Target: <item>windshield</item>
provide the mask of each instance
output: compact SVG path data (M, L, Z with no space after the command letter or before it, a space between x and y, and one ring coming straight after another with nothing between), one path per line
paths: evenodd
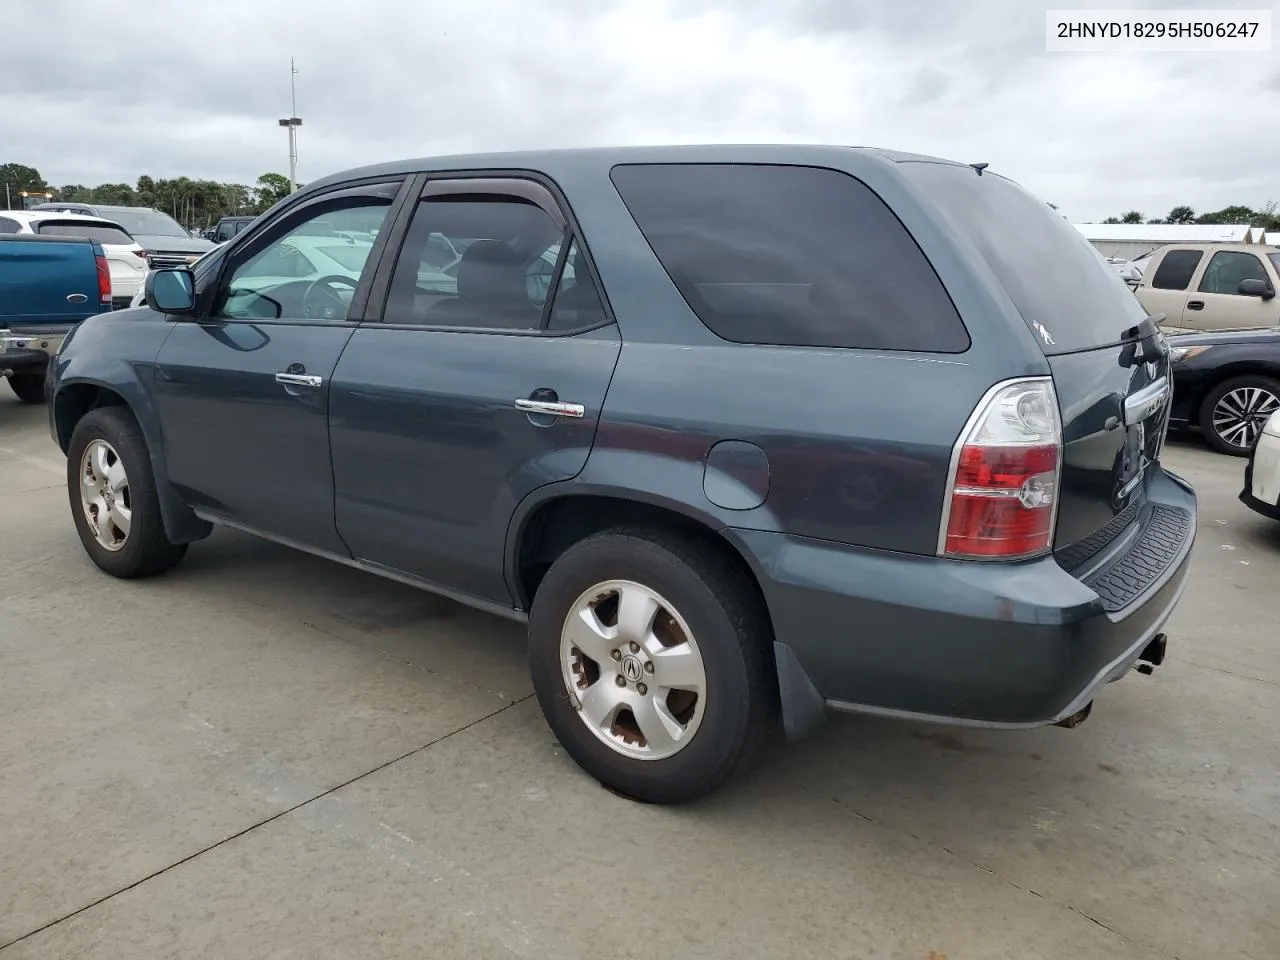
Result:
M134 240L120 228L111 224L74 221L48 221L35 224L35 231L41 235L65 236L92 239L100 244L134 246Z
M110 210L110 217L119 223L132 235L165 236L189 238L189 233L170 216L154 211L140 211Z
M993 271L1047 356L1118 344L1123 332L1143 321L1147 313L1114 268L1068 221L1039 199L1007 179L995 174L978 175L971 167L931 162L906 162L899 165L906 176L944 218L953 231L971 243Z

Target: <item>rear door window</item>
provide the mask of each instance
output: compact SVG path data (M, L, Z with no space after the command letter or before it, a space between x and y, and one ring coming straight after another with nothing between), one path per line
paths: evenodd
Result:
M940 162L911 161L899 163L899 169L958 237L968 242L983 258L1035 336L1044 354L1053 355L1116 345L1147 313L1116 271L1074 227L1045 202L1004 177L990 172L980 175L970 166Z
M1202 252L1197 250L1173 250L1167 252L1161 261L1153 277L1151 285L1155 289L1176 290L1186 290L1203 256Z
M20 232L20 225L15 221L9 218L4 217L0 217L0 234L16 234Z
M959 353L969 348L969 336L944 287L915 241L881 199L858 179L832 169L779 165L637 164L614 167L612 181L666 272L702 322L721 339L745 343Z

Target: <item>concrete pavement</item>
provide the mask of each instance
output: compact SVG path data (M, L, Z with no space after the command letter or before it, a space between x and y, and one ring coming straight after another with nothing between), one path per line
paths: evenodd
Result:
M1183 443L1168 456L1199 488L1202 513L1192 582L1170 628L1170 661L1150 679L1134 675L1108 689L1080 729L987 734L839 716L802 745L778 744L752 774L697 805L649 808L614 797L583 776L556 745L531 699L520 628L410 589L226 531L195 547L171 575L128 585L103 577L82 553L69 519L61 458L48 439L43 408L22 408L0 395L0 657L0 959L89 957L849 957L902 960L985 958L1268 958L1280 951L1280 598L1280 527L1236 503L1242 464Z

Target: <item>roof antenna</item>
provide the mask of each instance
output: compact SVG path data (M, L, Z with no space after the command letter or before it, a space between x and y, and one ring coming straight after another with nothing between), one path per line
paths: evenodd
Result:
M990 164L986 162L968 164L977 172L978 176L981 176L983 172Z

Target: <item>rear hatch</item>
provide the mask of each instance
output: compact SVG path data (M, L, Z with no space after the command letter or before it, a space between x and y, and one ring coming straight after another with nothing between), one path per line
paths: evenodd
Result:
M921 190L957 232L976 246L1031 330L1050 367L1062 417L1064 440L1054 551L1061 566L1074 571L1086 566L1138 518L1146 501L1148 466L1159 457L1169 417L1172 381L1168 351L1162 336L1125 283L1091 244L1053 208L1003 177L955 164L911 162L901 164L910 181Z

